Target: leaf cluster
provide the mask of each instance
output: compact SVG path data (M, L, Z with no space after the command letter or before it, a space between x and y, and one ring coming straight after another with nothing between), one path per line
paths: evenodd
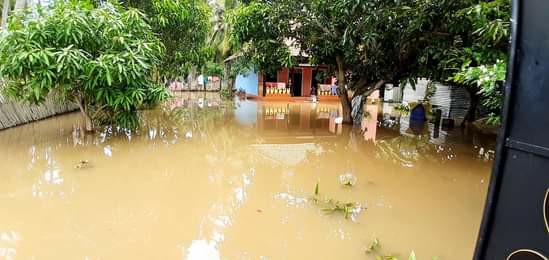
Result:
M153 75L159 64L165 48L146 22L144 14L135 9L126 10L108 3L96 8L88 1L58 1L49 9L39 9L35 12L22 12L15 15L10 19L8 32L0 38L0 76L4 82L3 92L13 98L37 104L43 102L48 95L55 94L58 98L75 102L81 107L82 112L105 123L115 123L125 127L135 127L137 109L142 106L151 106L169 97L166 89L153 80Z

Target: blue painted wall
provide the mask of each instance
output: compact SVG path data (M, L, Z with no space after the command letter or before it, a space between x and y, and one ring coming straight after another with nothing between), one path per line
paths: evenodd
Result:
M255 127L257 123L257 116L258 106L257 102L248 100L238 101L238 99L237 98L238 106L236 106L235 115L236 121L242 125L245 126L251 127Z
M243 89L245 90L247 94L252 95L258 96L258 77L256 72L254 71L250 71L249 73L245 74L238 74L235 82L235 86L236 90Z

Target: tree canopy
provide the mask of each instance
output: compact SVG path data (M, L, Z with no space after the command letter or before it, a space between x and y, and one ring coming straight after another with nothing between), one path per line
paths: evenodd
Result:
M282 67L275 54L286 48L282 43L292 42L309 57L311 63L328 65L339 80L338 92L343 108L344 122L351 122L350 103L347 90L353 90L355 95L366 95L390 82L402 86L408 83L414 84L418 77L422 77L444 83L451 83L466 87L472 92L473 99L482 97L486 104L495 109L499 106L501 94L496 91L495 81L501 80L505 72L510 6L508 0L483 1L473 0L442 1L416 0L387 1L381 0L364 1L344 0L310 0L294 1L290 0L262 1L254 1L235 12L233 38L241 45L243 52L253 57L247 60L256 64L268 64L269 60L275 64L260 67Z
M212 14L210 8L206 2L202 0L127 0L126 5L142 10L148 17L153 30L160 38L166 49L166 54L162 61L162 68L161 72L163 76L173 78L185 75L189 72L191 68L201 69L208 61L212 59L215 50L208 45L208 39L211 29L211 24L210 19Z
M270 14L272 8L271 4L258 2L253 2L247 5L243 5L235 9L230 16L231 29L230 41L232 48L238 50L239 59L240 64L247 64L255 67L259 70L269 74L275 73L280 67L290 67L294 62L292 55L286 41L286 35L283 31L285 28L276 20ZM244 68L247 66L236 66L239 68Z
M90 3L83 1L59 2L47 10L39 9L36 13L22 12L12 17L9 23L9 30L0 40L0 76L5 83L2 89L8 96L33 103L41 103L51 94L63 100L69 100L78 104L82 113L86 117L86 130L93 130L92 122L112 123L125 128L137 127L137 109L142 106L151 106L169 97L166 88L156 83L152 77L161 60L164 49L162 44L145 21L144 15L136 9L127 10L108 4L96 8Z

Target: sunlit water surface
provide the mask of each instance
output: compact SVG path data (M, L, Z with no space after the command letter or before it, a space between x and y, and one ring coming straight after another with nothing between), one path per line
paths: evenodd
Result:
M491 139L458 130L434 132L432 125L418 127L390 111L389 105L367 105L362 125L353 129L336 123L340 107L336 104L236 102L232 104L223 103L216 94L181 93L158 111L142 112L142 127L138 132L126 133L108 128L89 136L79 132L80 117L76 112L0 132L0 259L375 259L375 254L365 252L375 238L381 243L380 254L393 254L405 259L414 250L418 259L471 259L481 217L491 166ZM340 212L326 215L327 199L356 203L347 218ZM317 182L319 194L313 199ZM352 181L353 187L341 185Z

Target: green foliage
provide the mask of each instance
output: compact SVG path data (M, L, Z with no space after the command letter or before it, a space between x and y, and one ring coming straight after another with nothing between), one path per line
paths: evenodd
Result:
M288 47L285 43L285 36L279 28L278 21L273 19L270 15L273 11L269 4L256 2L247 5L243 5L235 9L229 16L229 20L232 28L230 36L230 43L232 48L239 51L240 55L238 59L245 65L236 67L242 69L255 67L259 70L269 74L274 74L280 67L291 67L295 62Z
M316 80L319 82L325 82L328 78L329 80L330 76L327 72L323 71L318 71L316 76Z
M381 249L381 245L378 239L376 238L374 238L374 239L366 251L368 253L374 252L379 250Z
M224 73L224 69L222 65L222 64L210 62L207 62L203 70L203 74L205 75L212 76L222 76Z
M510 14L510 0L464 0L450 1L412 0L388 1L377 0L371 1L337 0L305 0L299 1L289 0L267 1L254 1L249 5L241 8L236 12L234 41L238 43L251 43L255 46L261 46L262 42L282 43L287 39L292 39L295 46L309 56L311 63L329 65L332 72L339 72L340 85L346 85L358 95L367 94L386 83L401 85L409 84L414 87L418 77L426 78L439 82L454 84L469 88L472 93L480 92L482 98L495 114L501 105L498 90L494 85L470 80L462 80L469 69L483 66L492 67L500 61L504 65L507 61ZM278 56L252 51L252 62L263 62L266 57L276 61ZM342 99L344 119L346 109L351 103ZM340 92L344 93L344 89L340 88Z
M113 123L126 128L135 128L138 122L136 112L139 107L155 105L168 97L166 89L153 81L151 77L163 54L163 47L158 38L154 35L143 14L135 9L125 10L109 4L95 9L91 3L83 1L64 2L60 1L49 10L37 10L36 14L20 13L12 17L9 24L9 31L0 40L0 76L6 84L2 89L8 96L33 103L42 103L49 94L54 94L62 100L69 100L77 103L88 120L98 120L103 123ZM91 121L87 128L91 131Z
M381 244L377 238L374 238L374 239L366 251L367 254L373 256L377 260L397 260L400 259L396 256L392 254L386 254L382 252L382 248ZM416 256L415 251L411 251L410 256L409 254L408 260L417 260ZM434 257L431 259L435 260L438 258Z
M355 202L343 202L328 198L321 199L320 196L319 183L317 182L315 186L314 195L311 200L317 205L321 207L323 212L327 214L340 213L344 216L345 219L353 218L361 211L365 209L359 203Z
M506 64L508 60L507 53L509 46L509 36L511 13L510 0L478 1L469 1L463 0L450 2L440 1L432 5L438 5L446 14L440 17L439 23L443 25L435 29L437 33L429 37L431 43L423 50L419 59L424 72L423 76L441 82L446 82L469 88L471 92L479 94L483 103L492 113L489 122L496 123L500 120L499 115L502 104L502 91L497 87L496 83L505 79ZM428 19L432 16L425 12L429 5L425 3L424 8L417 11L424 14L415 19Z
M153 31L159 36L166 49L166 54L162 62L160 73L164 76L171 78L187 75L192 67L196 67L200 70L213 55L215 50L211 49L207 44L207 40L211 30L210 18L211 16L211 10L205 1L199 0L128 0L127 5L137 8L146 13L150 20Z
M499 114L503 101L503 93L499 87L499 83L504 81L506 77L506 64L499 60L496 63L490 66L482 65L475 67L466 66L463 68L450 79L453 81L461 84L474 85L480 89L479 93L483 98L483 105L491 111L487 123L495 125L499 125L501 122L501 118Z
M377 260L398 260L398 258L392 254L386 254L382 252L382 246L380 242L377 238L373 238L375 239L371 243L366 250L366 254L373 256Z
M223 88L220 93L222 98L226 100L230 100L234 97L234 93L232 89L227 88Z
M361 205L355 202L342 202L331 199L327 199L322 202L324 205L322 211L328 214L336 213L337 212L343 214L343 215L345 219L349 219L353 213L354 212L358 209L361 209Z
M217 1L209 2L213 10L213 15L212 19L213 29L209 39L209 45L215 49L215 62L221 63L222 62L233 54L235 50L231 48L230 41L230 33L232 29L232 25L229 21L231 13L240 5L242 1L238 0L225 0L220 3Z
M498 0L490 2L482 2L465 9L458 13L458 18L467 18L473 31L469 36L473 39L472 43L463 49L466 54L459 71L449 79L453 82L475 86L483 99L483 105L491 111L489 118L488 123L497 125L501 123L501 119L500 114L503 101L503 93L497 82L503 82L505 79L508 59L507 55L510 23L510 1L506 0Z
M374 88L379 80L399 82L415 76L412 69L415 61L415 52L423 42L413 39L415 35L402 33L403 28L407 26L410 20L408 14L410 7L416 1L392 1L308 0L300 1L283 0L272 3L272 16L286 29L282 30L288 38L294 38L300 49L309 55L312 63L330 65L332 71L342 71L345 76L345 82L351 90L355 90L359 93L366 93ZM302 12L295 12L295 10L305 10Z
M159 35L167 49L166 58L163 63L163 67L168 70L164 72L172 76L178 76L186 73L193 66L202 67L212 54L205 44L210 30L210 10L208 6L204 1L196 0L152 0L153 9L151 16L153 28Z

